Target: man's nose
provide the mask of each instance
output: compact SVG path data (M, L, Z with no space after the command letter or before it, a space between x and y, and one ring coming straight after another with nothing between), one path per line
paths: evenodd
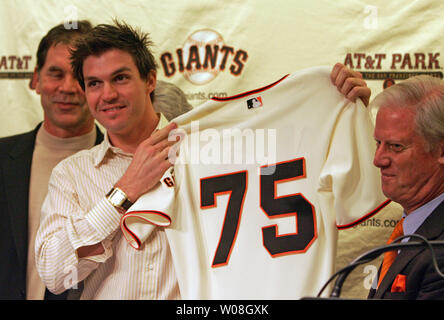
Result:
M105 101L109 102L115 100L118 96L117 90L116 90L112 84L105 82L103 88L102 99Z
M387 153L386 147L384 143L380 143L377 147L375 153L373 163L375 166L379 168L386 167L390 164L390 159Z
M63 82L60 88L61 91L65 93L69 93L82 92L82 90L79 83L78 82L74 77L74 76L70 74L66 74L63 79Z

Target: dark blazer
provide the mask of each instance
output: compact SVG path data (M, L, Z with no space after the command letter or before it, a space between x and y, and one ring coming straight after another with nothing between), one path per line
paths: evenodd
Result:
M404 250L397 256L377 290L371 289L368 298L373 299L419 300L433 300L435 299L444 300L444 278L440 277L434 268L432 261L430 250L422 248L411 250ZM444 240L444 202L441 203L422 224L415 233L423 236L429 240ZM444 249L435 248L437 259L440 269L444 274ZM411 238L410 241L420 241L417 239Z
M27 133L6 137L0 139L0 259L0 299L26 299L26 283L28 240L28 206L29 188L31 165L37 132L42 123L40 123L35 129ZM97 126L97 131L96 144L100 143L103 139L103 135Z

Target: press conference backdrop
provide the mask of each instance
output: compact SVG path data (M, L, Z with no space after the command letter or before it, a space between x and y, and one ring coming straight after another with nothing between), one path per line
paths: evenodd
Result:
M111 22L114 17L150 33L155 45L153 49L159 66L158 78L175 84L183 90L194 107L214 96L229 96L268 84L289 73L312 66L331 65L339 61L362 73L372 91L372 97L389 85L416 74L429 74L442 78L444 39L444 2L440 0L374 0L343 0L339 1L321 0L274 1L264 0L150 0L98 0L94 1L84 0L0 0L0 137L30 131L42 118L39 96L28 88L29 80L36 63L35 53L39 40L54 24L65 23L66 28L75 28L75 19L88 19L94 24ZM380 213L356 227L339 232L337 268L343 267L361 253L384 243L402 213L399 205L391 204ZM342 297L365 298L369 287L379 264L378 260L354 271L347 280L342 291Z

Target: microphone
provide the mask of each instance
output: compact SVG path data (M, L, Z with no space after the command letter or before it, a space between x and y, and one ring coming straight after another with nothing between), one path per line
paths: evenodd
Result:
M322 293L331 281L337 276L338 277L330 295L331 298L339 298L343 284L350 273L358 266L368 262L378 257L382 253L393 250L405 249L409 250L427 247L431 252L433 263L437 273L444 278L444 274L440 271L436 260L436 256L433 247L444 247L444 241L436 240L438 241L428 241L425 237L415 234L401 236L391 243L371 250L363 254L357 258L348 265L331 276L318 293L317 297L320 297ZM395 243L405 238L417 238L422 241L412 241L400 243Z

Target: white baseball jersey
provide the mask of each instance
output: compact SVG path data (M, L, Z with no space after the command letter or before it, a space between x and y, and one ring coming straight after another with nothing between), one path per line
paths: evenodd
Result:
M318 67L301 71L285 77L269 86L232 97L212 100L173 120L187 133L182 141L174 170L176 194L171 225L166 229L183 299L297 299L307 296L315 296L333 272L336 250L337 230L352 226L373 215L388 203L381 191L378 171L372 164L374 151L373 130L369 114L361 102L354 104L345 99L330 82L329 68Z

